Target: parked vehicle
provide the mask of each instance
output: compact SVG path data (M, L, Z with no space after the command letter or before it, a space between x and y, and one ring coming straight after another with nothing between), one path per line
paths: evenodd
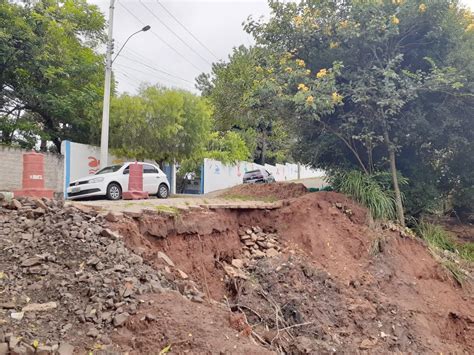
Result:
M133 163L128 162L123 164L108 166L100 170L93 175L84 177L71 182L67 189L67 194L69 199L74 199L98 196L104 196L108 199L113 200L118 200L122 198L122 193L128 191L129 171L129 165ZM143 190L147 192L151 195L155 195L159 198L167 198L169 195L170 185L166 176L157 166L152 164L139 162L143 167Z
M245 173L243 179L243 183L268 183L275 182L275 179L271 173L264 169L258 169L250 171L249 171Z

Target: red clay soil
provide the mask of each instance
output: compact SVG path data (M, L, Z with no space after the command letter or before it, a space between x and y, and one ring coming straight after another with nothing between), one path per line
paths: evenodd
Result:
M179 280L179 271L165 265L157 255L158 251L164 251L181 270L197 283L209 299L222 301L224 296L232 303L243 303L258 313L260 320L244 307L248 322L260 338L261 348L291 353L344 351L349 352L364 350L378 352L397 351L422 353L445 352L474 353L474 298L470 290L459 287L419 240L401 237L396 233L370 225L366 210L343 195L332 192L307 193L285 201L282 208L270 211L208 210L185 212L176 217L148 214L126 220L115 226L124 235L127 245L159 268L168 270L170 280ZM260 261L257 267L250 270L252 283L229 279L222 270L222 264L242 255L238 229L257 225L266 230L276 231L284 248L282 254L277 257ZM168 341L185 337L184 328L188 318L201 318L204 311L197 311L189 301L183 300L189 303L188 314L181 319L178 313L172 313L174 321L160 336ZM280 334L281 325L271 323L270 315L275 313L275 304L279 306L286 324L292 326L291 333L285 329L286 338ZM135 343L124 341L137 351L148 351L148 332L135 333ZM216 326L213 331L211 323L207 331L218 336L228 316L222 313L216 313ZM198 352L217 352L225 345L205 348L194 342L188 349ZM196 333L200 327L195 323L189 323L189 332ZM160 308L173 307L173 301ZM265 188L272 185L259 185L257 189Z
M300 183L290 183L276 182L269 184L248 184L238 185L227 190L220 196L225 197L252 197L257 199L261 198L276 199L276 200L287 199L301 196L308 193L307 187Z
M161 294L149 295L143 298L145 304L134 317L127 321L126 327L122 328L112 338L115 343L121 346L122 350L127 351L131 354L158 354L163 349L171 345L169 353L184 353L189 352L197 354L225 353L260 354L270 354L273 353L253 343L249 337L238 333L231 325L229 318L231 313L221 305L215 304L196 304L185 299L177 292L166 292Z

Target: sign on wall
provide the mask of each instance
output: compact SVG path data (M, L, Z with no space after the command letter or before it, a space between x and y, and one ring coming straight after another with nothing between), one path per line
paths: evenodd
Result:
M61 152L64 156L64 173L65 186L64 191L66 191L70 182L86 176L95 174L100 168L100 149L99 147L67 141L63 141L61 145ZM108 160L109 164L120 164L124 162L124 159L119 158L109 155Z

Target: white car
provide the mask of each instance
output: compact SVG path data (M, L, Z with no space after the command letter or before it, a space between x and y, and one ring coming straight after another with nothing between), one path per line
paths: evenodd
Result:
M74 199L98 196L104 196L111 200L119 200L122 196L122 192L128 191L129 173L129 165L134 163L128 163L117 165L113 165L103 168L93 175L84 177L71 182L67 189L67 195L69 199ZM149 193L149 195L155 195L159 198L167 198L169 195L170 185L166 176L157 166L152 164L139 162L143 167L143 190Z

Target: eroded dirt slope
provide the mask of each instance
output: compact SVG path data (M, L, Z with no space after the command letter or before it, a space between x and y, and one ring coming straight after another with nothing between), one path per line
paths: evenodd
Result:
M282 208L270 211L212 210L205 209L174 215L143 214L126 217L114 226L125 238L125 243L175 283L185 277L194 280L206 296L205 302L222 301L242 321L233 327L266 349L291 353L344 351L349 352L364 350L379 352L396 351L428 353L437 352L474 352L473 295L454 282L421 242L396 231L371 224L365 210L344 196L336 193L321 192L303 195L285 201ZM242 240L242 231L255 226L267 233L276 234L281 250L277 255L254 257L253 250L261 235L255 235L255 245ZM134 336L137 340L135 346L140 350L140 344L145 344L150 334L136 326ZM171 268L159 256L160 251L166 253L176 266ZM189 344L177 343L174 350L192 350ZM160 346L177 340L168 338ZM179 338L183 336L174 333L173 337Z

